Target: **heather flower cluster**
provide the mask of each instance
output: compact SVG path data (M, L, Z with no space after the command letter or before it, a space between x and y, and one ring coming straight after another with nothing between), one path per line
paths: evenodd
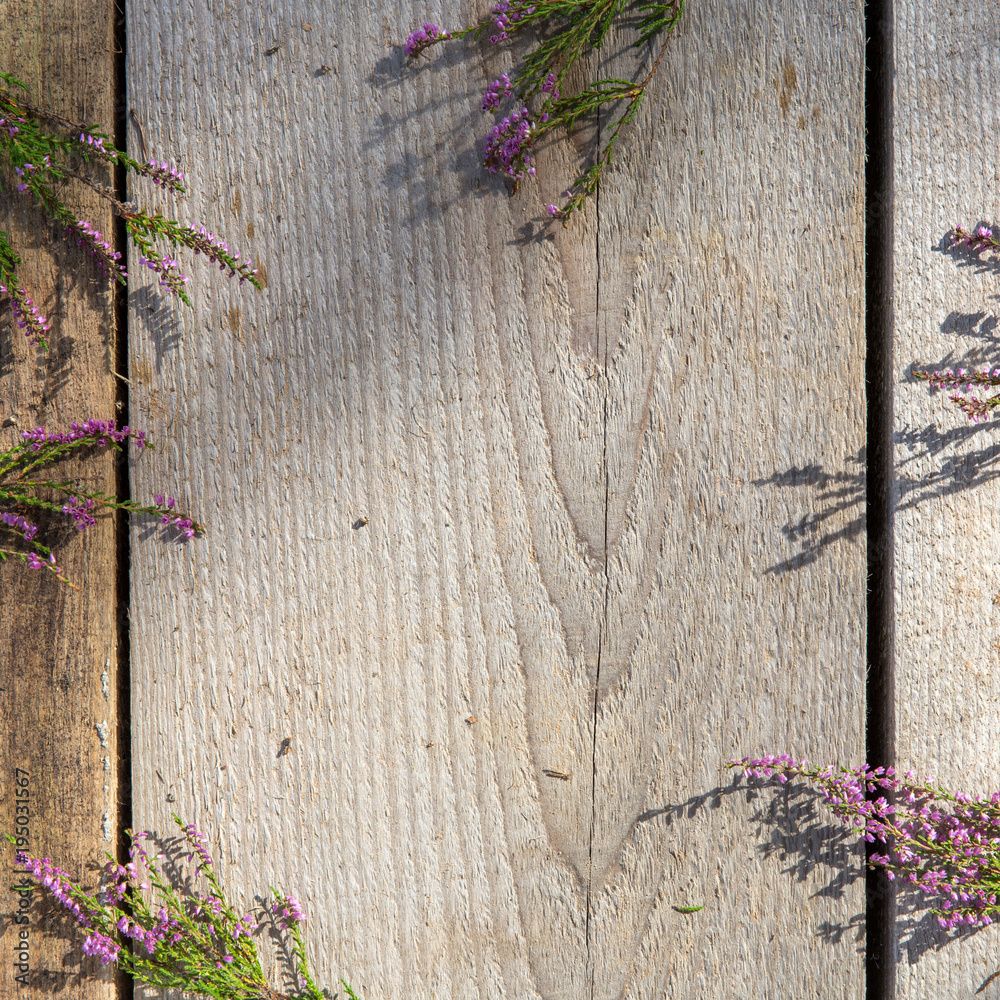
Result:
M184 225L117 199L113 191L82 170L93 161L107 167L120 166L134 175L147 178L158 188L184 194L184 174L165 161L138 162L113 146L109 138L91 127L71 122L56 114L32 106L15 94L15 88L27 89L10 74L0 73L0 155L16 176L15 191L32 199L40 210L63 227L69 239L93 258L100 273L124 284L128 276L122 255L96 227L71 209L62 194L71 180L88 186L109 202L114 212L125 220L126 232L138 254L139 264L155 272L161 285L189 305L185 287L189 279L181 272L179 261L156 244L164 241L172 248L187 248L206 256L231 276L262 288L257 269L214 234L190 224ZM45 346L50 322L40 314L17 274L21 261L12 246L10 234L0 232L0 303L6 303L30 343Z
M51 328L51 323L39 310L23 286L19 288L16 277L16 268L21 262L11 247L4 233L0 232L0 303L5 301L10 309L17 327L22 330L29 343L47 346L45 336Z
M972 422L982 422L988 420L991 413L1000 403L1000 393L985 399L975 396L968 397L964 394L973 393L977 388L1000 386L1000 368L975 372L968 372L964 369L927 372L913 371L913 377L926 382L933 388L952 391L950 397Z
M973 234L968 233L960 226L956 226L950 235L952 245L964 245L977 253L988 250L1000 250L1000 243L994 235L992 229L984 225L979 225Z
M1000 404L1000 393L986 398L972 394L990 387L1000 386L1000 368L969 372L961 369L940 371L913 371L912 375L917 379L927 382L931 388L949 391L949 399L957 405L972 422L985 422ZM979 225L971 234L958 225L949 235L951 247L965 247L976 257L985 252L1000 252L1000 241L994 235L992 229L985 225Z
M288 895L283 897L279 896L271 909L277 924L284 929L299 921L305 920L305 916L300 903L294 896Z
M159 163L151 158L146 165L147 169L146 176L157 186L176 191L183 191L184 174L164 161Z
M290 996L267 986L254 939L266 924L274 924L289 935L299 989L294 996L324 1000L310 974L300 925L307 919L298 900L271 889L275 902L257 913L239 914L228 901L214 869L204 833L174 816L182 836L160 844L163 853L150 853L156 841L148 831L130 833L129 861L123 865L107 854L99 886L90 892L47 858L37 859L18 849L14 863L48 892L83 932L82 951L105 965L116 963L136 981L158 989L176 989L224 1000L291 1000ZM179 877L185 854L188 863L194 862L192 876ZM175 877L170 881L163 872L166 867ZM34 892L34 887L18 887L18 891ZM344 982L349 997L355 996Z
M595 115L605 105L622 107L608 128L594 163L586 168L567 189L564 205L547 205L548 218L566 222L596 189L603 171L610 161L621 130L634 119L644 94L664 54L671 33L683 13L685 0L640 0L633 8L639 13L637 47L664 31L667 35L646 76L639 82L612 78L595 81L579 93L563 95L563 87L574 64L583 55L601 45L612 25L625 16L623 0L498 0L479 21L461 30L447 31L429 22L405 39L405 54L414 59L438 42L472 36L497 45L510 40L514 34L531 25L536 29L536 42L512 77L506 73L487 87L480 106L485 113L498 110L504 101L516 101L516 107L492 127L483 148L485 169L504 177L512 194L524 178L536 175L533 151L542 137L560 127L573 131L584 117Z
M405 54L414 59L434 43L453 37L447 31L443 32L437 24L426 22L422 27L409 35L404 44Z
M491 9L490 15L499 33L490 36L490 43L495 45L510 38L508 32L514 30L519 23L536 12L537 7L534 3L526 7L522 4L517 2L511 3L506 0L501 0Z
M102 273L127 278L128 276L122 261L122 253L114 250L101 232L97 230L86 220L78 219L75 226L68 229L67 234L69 238L80 237L75 240L95 261L98 268Z
M47 569L63 582L70 583L51 549L38 538L39 526L32 519L32 513L58 514L67 517L78 530L83 531L94 525L101 510L117 510L154 517L179 540L189 539L205 529L189 517L175 511L175 498L157 494L152 505L119 500L112 494L85 490L77 480L54 477L49 469L68 457L86 457L108 448L118 451L131 439L137 453L149 446L144 432L127 426L118 428L114 421L89 420L72 424L66 431L49 431L42 427L22 432L22 443L0 454L0 540L7 535L18 541L18 548L0 545L0 562L13 556L31 569Z
M526 107L504 119L492 129L485 147L484 164L491 174L499 172L517 182L526 175L535 175L535 168L531 163L530 151L542 131L531 119Z
M915 778L911 772L902 777L891 767L841 769L812 767L786 754L729 761L729 767L741 768L745 777L785 784L790 778L805 778L817 785L825 801L844 824L857 830L868 843L883 844L886 850L870 854L870 865L884 869L888 878L912 886L936 904L933 909L942 928L989 925L1000 916L1000 791L987 798L975 799L962 793L954 793Z
M496 80L488 87L483 99L481 110L485 111L494 110L500 106L501 101L512 98L515 93L508 74L502 74L500 78Z

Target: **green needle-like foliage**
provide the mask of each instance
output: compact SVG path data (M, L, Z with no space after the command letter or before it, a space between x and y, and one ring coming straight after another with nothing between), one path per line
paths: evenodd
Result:
M108 136L93 127L72 122L52 112L30 105L19 92L28 89L10 74L0 72L0 157L16 177L15 190L31 198L43 213L65 230L68 238L81 246L93 257L99 269L124 285L128 277L120 251L114 250L108 239L69 207L62 194L70 182L82 184L97 192L125 222L127 233L138 253L138 263L157 273L161 285L190 305L185 288L188 279L179 269L179 262L157 245L157 240L173 249L186 248L202 254L232 276L261 288L252 260L243 260L213 233L178 222L117 199L113 191L85 171L91 163L120 168L165 189L184 194L184 175L165 162L138 162L114 146ZM31 342L46 345L46 334L51 327L17 277L20 261L8 233L0 232L0 302L6 299L16 322Z
M31 520L40 511L63 514L81 531L93 526L100 510L115 510L154 516L183 540L203 531L202 526L176 512L174 498L157 495L152 505L119 500L115 495L83 488L78 482L45 473L70 456L86 458L108 448L119 451L130 436L137 450L149 447L144 432L125 427L118 429L113 421L88 420L82 423L73 423L68 431L50 433L41 427L22 433L22 443L0 453L0 539L8 536L23 543L18 549L0 545L0 563L12 557L33 569L47 569L59 579L74 586L56 563L55 554L37 537L40 527Z
M498 108L502 100L516 100L523 106L494 126L486 142L484 164L490 172L505 176L513 193L522 179L534 175L533 150L542 138L558 128L575 129L584 117L596 114L602 106L622 106L611 123L595 159L570 185L563 206L548 205L548 215L566 222L596 189L603 171L611 159L622 129L634 120L647 87L661 61L670 35L684 11L684 0L630 2L626 0L497 0L488 14L472 25L455 31L442 30L438 25L427 23L408 37L405 44L406 55L416 59L433 44L469 36L497 45L526 30L532 30L535 42L512 77L505 74L487 89L482 106L484 112ZM601 47L615 22L633 13L638 16L636 47L644 45L658 35L667 35L646 76L638 82L614 78L596 80L577 94L563 95L564 85L572 68L583 55Z
M309 971L301 925L307 918L295 897L272 890L273 902L255 914L240 915L227 900L205 844L205 834L174 816L182 837L160 845L164 853L151 855L146 846L154 840L149 832L130 833L129 863L123 865L107 854L99 889L90 892L47 859L35 859L23 851L23 841L7 837L17 849L16 864L36 885L15 886L20 893L44 889L77 923L85 935L83 953L100 959L103 965L115 963L139 984L223 1000L325 1000L330 995L317 987ZM292 995L277 991L266 983L254 937L266 926L289 935L297 988ZM184 856L194 863L194 871L179 879ZM349 985L341 981L350 999L357 1000Z

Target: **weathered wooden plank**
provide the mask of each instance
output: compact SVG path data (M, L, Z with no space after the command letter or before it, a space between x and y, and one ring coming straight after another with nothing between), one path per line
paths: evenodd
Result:
M103 518L81 538L70 527L58 548L60 564L81 589L75 592L47 573L31 573L18 563L0 565L0 731L3 735L3 776L0 782L0 832L15 834L26 828L26 850L37 856L50 856L75 877L94 878L85 865L115 849L118 826L118 648L115 526L111 518ZM46 355L29 346L6 314L0 322L0 440L5 448L19 440L20 430L43 425L52 430L89 417L108 419L116 412L113 370L115 332L111 298L88 257L71 249L62 234L16 192L0 197L0 225L23 251L25 283L52 322L51 349ZM73 119L114 125L114 4L101 0L6 2L0 3L2 67L29 85L31 102ZM0 936L0 996L47 997L67 988L80 998L108 998L115 994L113 970L101 970L98 960L80 959L77 942L56 933L59 925L42 914L36 897L26 924L4 919ZM91 490L115 490L115 473L110 455L65 467L67 476L80 475ZM106 233L111 232L111 214L92 191L73 190L72 197L82 216ZM12 852L4 851L3 885L14 884ZM5 912L21 912L9 896Z
M135 494L175 479L209 536L186 549L141 545L133 558L133 694L135 822L166 829L173 808L213 828L231 888L249 900L271 881L300 891L313 917L313 956L326 983L342 974L371 996L861 996L856 918L863 906L857 858L832 848L820 829L754 822L763 801L723 792L729 755L780 746L823 759L862 755L864 651L861 12L853 3L791 5L778 16L755 2L694 9L616 169L584 223L533 241L532 222L573 173L569 154L554 149L539 163L539 186L511 200L478 170L481 89L506 66L502 53L457 47L410 71L392 46L425 17L450 23L442 10L370 0L331 11L296 3L271 16L235 3L194 4L183 22L154 4L132 3L128 91L158 156L178 149L195 193L180 218L211 214L222 232L246 235L267 266L267 291L254 298L195 268L196 311L171 311L151 289L133 293L130 377L140 422L177 442L136 473ZM707 904L691 918L671 906Z
M864 910L859 881L838 897L828 888L838 881L832 846L804 822L787 830L785 865L761 863L761 835L748 818L759 805L726 796L688 816L676 807L728 782L719 765L730 756L778 745L814 759L858 759L863 752L865 609L863 518L863 33L857 4L784 4L776 17L754 3L692 5L619 168L601 190L601 297L608 393L608 536L618 540L608 571L607 657L600 672L592 883L595 993L602 996L861 996L863 989L857 930L844 932ZM707 909L688 918L671 907L703 904ZM612 63L617 76L634 62L628 54ZM791 883L788 867L808 876Z
M996 367L1000 362L996 339L996 268L969 266L970 256L948 250L946 236L954 226L996 222L1000 205L994 168L983 154L983 143L995 128L1000 59L996 45L1000 24L995 3L900 3L896 6L895 154L896 420L898 500L896 523L897 575L897 734L899 766L974 794L996 791L998 752L996 740L1000 684L997 673L998 579L993 553L998 532L997 433L991 424L970 424L942 392L930 392L908 374L914 369ZM998 967L995 936L990 929L965 936L943 931L927 911L900 897L898 992L899 997L970 997ZM988 998L1000 997L1000 982L980 994Z

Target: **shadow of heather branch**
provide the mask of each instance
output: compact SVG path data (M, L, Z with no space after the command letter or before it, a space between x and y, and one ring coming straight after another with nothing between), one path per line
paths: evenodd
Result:
M146 285L130 291L128 299L129 307L135 317L141 331L152 343L155 353L156 372L160 374L163 370L163 363L168 354L176 350L183 339L183 325L178 322L173 300L166 300L156 286Z
M489 82L510 69L511 56L516 67L538 40L537 32L530 30L517 35L501 48L471 37L444 43L414 61L407 58L402 44L396 44L391 52L376 62L367 81L379 93L404 86L420 105L403 112L387 110L395 106L386 101L361 147L365 155L375 150L382 156L396 144L415 138L414 119L426 119L445 107L466 108L467 115L458 115L448 131L435 121L433 159L457 181L458 191L452 198L442 196L438 171L428 172L426 154L407 150L385 162L382 187L391 191L405 190L409 209L403 219L412 229L472 198L497 200L512 195L511 185L502 177L488 173L483 164L483 146L498 115L482 113L482 96ZM594 161L600 139L595 120L580 123L574 133L575 158L582 164ZM522 245L552 238L550 222L539 203L535 220L520 227L520 237L511 241L511 245ZM621 42L621 52L633 51L637 54L633 76L637 81L647 73L656 44L652 41L640 49L627 42ZM449 86L437 80L444 72L470 66L476 69L464 87ZM561 128L538 142L533 153L536 160L552 148L565 143L568 137ZM579 173L578 169L564 180L567 187ZM527 178L525 186L530 190L533 182ZM633 19L628 16L622 23L630 25Z
M952 243L950 233L944 235L938 243L932 247L933 250L951 257L960 268L972 268L976 274L1000 274L1000 257L994 256L982 256L963 244ZM980 220L968 230L973 233L981 226L985 226L992 231L997 231L997 224Z
M865 531L866 473L866 452L863 447L846 461L853 469L827 473L822 465L794 466L785 471L773 473L770 477L753 481L754 486L810 490L815 498L810 506L818 505L819 509L802 515L798 520L786 523L780 531L790 543L798 547L797 553L765 570L766 574L776 574L801 569L817 560L826 548L836 542L856 540ZM849 518L845 523L830 525L845 513Z
M48 335L49 351L31 346L29 356L34 367L34 378L45 400L54 400L68 384L77 347L75 338L65 331L63 321L65 304L73 296L82 296L96 321L96 329L103 347L110 351L114 343L113 311L109 308L113 294L110 280L102 275L89 255L66 235L61 225L57 224L25 195L16 193L6 184L0 194L0 228L10 233L15 250L24 258L30 255L47 256L51 263L54 280L50 288L32 286L30 279L26 282L27 290L52 325ZM0 309L0 377L12 374L20 351L14 345L23 341L23 333L14 322L6 302ZM79 190L68 184L66 193L71 206ZM98 180L109 181L111 176L105 173Z
M665 820L667 825L694 818L702 808L720 809L727 797L738 795L755 806L749 822L756 828L748 835L758 839L757 852L762 859L776 859L783 864L782 873L801 883L821 872L826 884L812 896L840 900L852 885L865 880L864 849L856 833L843 826L823 804L821 795L806 781L790 781L784 786L748 785L737 772L730 786L719 786L685 801L646 811L636 821ZM840 925L821 921L813 932L827 943L836 944L848 933L855 940L859 953L864 951L865 915L862 911Z
M261 896L257 896L254 901L259 903L265 918L268 936L274 948L280 966L283 983L281 988L290 995L294 996L300 988L297 968L290 935L280 927L275 919L270 907L274 901L272 896L266 899Z
M980 487L1000 477L1000 441L993 431L992 421L976 424L963 420L958 425L943 430L934 422L921 427L904 425L894 433L897 453L905 448L910 454L896 460L897 512L912 509L926 502ZM771 574L800 569L816 560L831 543L856 540L865 530L865 450L848 459L844 470L827 470L823 465L794 466L753 482L756 487L806 490L813 495L807 504L811 511L781 527L781 532L798 551L766 570ZM965 368L970 370L1000 368L1000 318L985 310L972 313L951 312L940 324L940 333L975 342L962 352L952 351L933 362L921 357L906 363L900 391L928 392L939 399L943 414L957 412L948 399L948 392L930 387L913 377L912 372ZM1000 274L1000 258L982 258L962 245L953 245L947 233L933 249L951 257L961 267L973 267L980 273ZM829 525L846 512L851 519L834 527ZM933 468L927 469L929 459L937 460ZM916 466L924 467L921 472L910 472Z
M812 898L842 899L847 890L866 879L865 844L856 831L841 824L825 804L822 796L810 782L792 779L784 786L773 784L746 784L738 772L730 786L719 786L682 802L648 810L638 817L637 823L662 818L669 824L693 818L703 808L719 809L728 796L740 795L755 807L749 822L755 827L749 835L758 839L756 851L761 858L776 859L784 865L781 873L801 883L820 874L825 883ZM895 894L897 909L897 962L915 965L926 954L975 935L986 928L962 926L948 931L940 926L931 910L933 903L921 892L902 882L892 883L882 876L876 883L883 891ZM862 910L843 922L821 921L812 930L824 943L839 944L847 934L860 955L865 951L866 915Z
M982 486L1000 477L1000 440L996 439L989 424L970 424L942 430L934 423L921 428L905 427L894 434L895 444L910 447L911 454L896 463L897 512L913 509L923 504ZM798 551L786 559L766 568L765 573L774 574L798 570L816 561L827 547L837 542L858 540L865 530L866 474L864 469L865 449L847 461L858 469L829 471L822 465L794 466L753 482L756 487L805 490L813 494L808 504L810 511L780 527L780 532ZM937 467L919 475L908 472L914 463L939 456ZM831 529L829 522L846 513L851 517L847 522ZM969 450L968 442L981 441L983 446Z

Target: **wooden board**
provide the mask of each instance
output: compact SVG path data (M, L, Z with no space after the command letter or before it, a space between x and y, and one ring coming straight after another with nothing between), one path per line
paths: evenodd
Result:
M1000 79L1000 58L995 45L1000 23L996 5L988 3L902 3L896 8L896 369L898 510L896 520L897 584L897 705L899 766L973 794L992 793L998 786L1000 703L998 644L1000 577L993 554L998 531L997 433L994 424L970 424L942 392L932 392L909 376L913 369L996 367L1000 362L996 326L996 267L970 266L970 255L948 250L946 236L958 224L968 228L1000 218L1000 200L994 166L980 155L980 146L997 121L993 94ZM898 997L970 997L998 967L995 935L990 929L964 936L942 931L927 911L900 897ZM994 982L980 996L1000 998L1000 982Z
M194 3L182 19L152 3L131 3L128 92L157 157L177 156L193 187L175 217L207 223L266 264L267 290L258 296L193 266L194 311L176 309L151 288L132 291L130 373L135 420L168 444L135 473L135 496L170 487L210 529L205 540L181 547L133 540L133 774L136 823L166 831L173 809L209 828L230 889L247 903L274 884L300 894L310 915L311 952L325 984L343 975L365 996L494 997L862 996L863 904L861 863L797 797L735 793L724 761L745 752L790 750L823 761L862 757L865 651L862 24L858 5L736 2L691 9L619 162L583 222L537 236L536 219L574 174L573 156L558 147L541 156L538 183L511 200L478 166L481 90L510 63L497 51L459 45L412 70L397 46L414 25L446 14L414 4L354 0L336 9L299 1L267 14L235 2ZM599 68L630 74L637 64L616 44Z
M116 545L114 519L103 518L80 538L70 525L57 548L60 564L81 589L75 592L46 573L33 573L17 562L0 565L0 725L3 767L0 783L0 833L18 834L35 857L49 856L72 875L93 882L87 864L118 848L118 654ZM15 191L0 198L0 228L10 233L24 261L24 283L53 324L48 354L29 347L6 313L0 320L0 438L3 448L19 442L21 430L42 425L53 431L90 417L109 419L115 414L116 391L112 374L116 335L110 294L85 255L69 247L62 234ZM114 125L114 4L103 2L4 2L0 3L2 67L30 87L29 101L72 119ZM115 995L114 972L79 954L80 939L41 913L37 892L28 912L19 910L16 896L8 896L0 929L0 996L42 998L68 989L75 998L108 998ZM67 477L81 476L91 490L115 490L115 474L110 455L61 467ZM72 204L103 233L111 233L111 214L91 191L73 189ZM12 850L3 851L3 885L15 884Z

